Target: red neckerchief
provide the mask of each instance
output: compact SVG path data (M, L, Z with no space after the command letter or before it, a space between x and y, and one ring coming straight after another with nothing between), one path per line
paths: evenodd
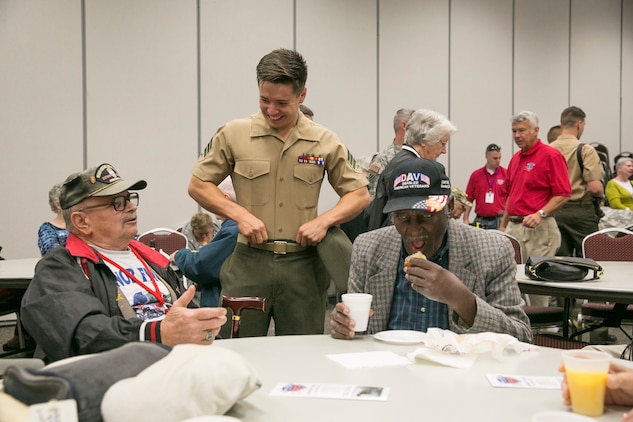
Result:
M94 249L84 241L70 232L66 242L66 248L73 257L81 257L89 259L95 263L99 263L99 258L96 254ZM157 265L162 268L166 268L169 264L169 260L159 252L142 243L132 239L129 244L130 249L139 253L142 258L149 263Z

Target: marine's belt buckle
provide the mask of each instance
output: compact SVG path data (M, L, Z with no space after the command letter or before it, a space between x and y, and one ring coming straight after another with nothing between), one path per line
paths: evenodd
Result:
M275 240L273 243L273 253L276 254L287 254L287 248L288 242L286 241L279 241Z

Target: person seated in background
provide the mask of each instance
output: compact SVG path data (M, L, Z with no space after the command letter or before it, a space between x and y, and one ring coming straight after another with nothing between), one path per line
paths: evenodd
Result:
M449 218L453 205L450 182L441 164L424 158L414 158L399 164L392 173L384 212L392 213L394 225L382 228L359 235L354 243L347 292L372 294L374 315L370 318L368 330L370 334L386 330L415 330L425 332L431 327L447 329L457 333L495 332L509 334L522 341L531 341L532 337L529 321L523 309L524 303L515 277L516 267L513 249L509 241L502 236L461 223ZM349 317L349 309L344 303L337 303L330 316L331 335L336 338L351 339L354 335L354 323ZM407 256L422 252L428 259Z
M53 186L49 192L49 205L51 209L56 215L54 219L41 225L38 231L38 246L43 257L51 248L58 246L64 246L68 235L61 208L59 202L59 196L62 184L60 183Z
M137 207L139 199L138 191L148 186L144 180L124 181L110 164L101 165L70 175L63 184L59 198L69 235L65 247L51 249L36 265L34 276L22 299L21 322L37 344L34 357L50 361L113 349L133 341L148 341L171 346L184 343L210 344L226 320L226 310L222 308L187 309L195 293L193 285L183 293L180 288L178 275L170 268L168 259L158 252L133 239L137 233Z
M608 182L605 188L606 197L610 208L623 210L626 209L633 210L633 182L629 179L633 174L633 159L627 157L623 157L618 160L615 165L616 171L616 176Z
M314 116L314 114L312 110L310 108L303 104L300 104L299 108L300 110L305 116L307 118L310 120L313 120Z
M182 274L187 278L198 284L200 288L200 307L216 307L220 305L220 294L221 290L220 277L220 269L227 257L231 255L237 242L238 230L236 222L230 219L222 219L221 228L211 242L203 246L196 252L186 248L175 252L170 257L170 261L177 266ZM236 199L230 175L217 186L226 198L235 201Z
M182 233L188 238L188 248L192 250L197 250L202 246L208 244L214 236L216 232L214 221L211 215L203 212L198 212L193 215L190 221L183 226Z

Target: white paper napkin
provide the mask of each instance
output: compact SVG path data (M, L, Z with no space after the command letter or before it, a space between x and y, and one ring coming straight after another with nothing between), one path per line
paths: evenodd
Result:
M472 334L457 334L451 331L437 328L428 328L424 341L425 348L418 348L407 356L412 360L423 359L458 368L467 368L472 366L480 354L490 353L493 358L501 360L505 351L517 353L539 349L536 346L518 341L515 337L505 334L488 332Z

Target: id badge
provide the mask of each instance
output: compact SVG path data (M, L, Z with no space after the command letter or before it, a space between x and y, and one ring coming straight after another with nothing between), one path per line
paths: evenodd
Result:
M494 193L491 191L490 191L486 193L485 198L485 203L490 204L494 203Z

